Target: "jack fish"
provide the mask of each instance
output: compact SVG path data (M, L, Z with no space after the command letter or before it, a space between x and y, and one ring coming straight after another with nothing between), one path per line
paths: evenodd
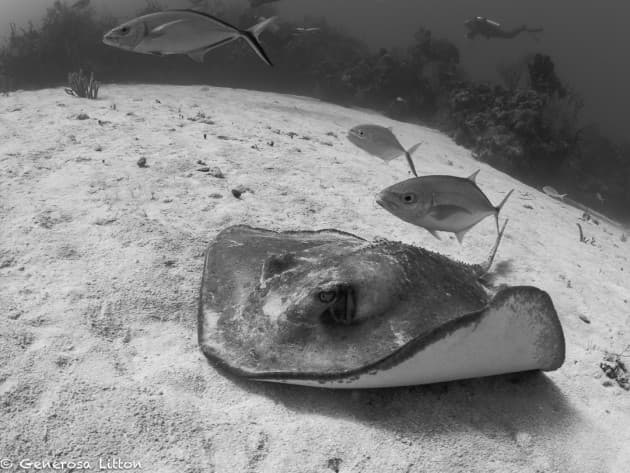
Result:
M269 66L273 65L259 42L258 37L270 23L274 21L275 17L268 18L246 30L242 30L218 18L206 13L194 10L167 10L141 16L125 23L113 29L104 35L103 42L108 45L122 49L139 53L158 55L185 54L198 62L203 62L204 55L211 50L241 38L245 40L261 59Z
M353 127L348 133L347 138L354 144L365 151L386 161L390 161L404 153L413 175L418 176L411 156L422 143L416 144L407 150L401 144L393 133L391 128L387 128L377 125L366 124Z
M498 233L499 229L498 215L501 209L513 191L508 192L499 205L495 207L476 184L475 180L478 170L467 178L443 175L435 175L412 178L393 185L380 192L376 199L377 203L389 212L403 220L426 229L435 237L439 239L437 231L454 232L460 244L466 233L475 225L488 216L494 215Z

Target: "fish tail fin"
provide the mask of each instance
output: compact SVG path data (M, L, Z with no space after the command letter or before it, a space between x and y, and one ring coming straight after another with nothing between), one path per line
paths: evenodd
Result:
M409 152L405 151L405 156L412 172L415 177L418 177L415 167L414 163Z
M273 66L273 64L267 55L259 41L258 37L264 30L268 26L277 18L275 17L270 17L260 22L248 29L240 32L242 37L247 41L250 46L265 63L270 66Z
M498 248L503 237L504 232L506 227L509 220L507 218L499 231L493 247L485 262L481 266L481 273L479 277L485 276L490 270L494 261Z
M243 31L241 34L243 39L245 39L250 46L263 61L269 66L273 67L273 64L268 57L266 53L257 39L251 32L247 31Z
M423 142L419 142L417 143L411 147L406 151L409 155L411 155L417 150L419 146L423 144Z
M495 213L495 220L496 222L497 232L499 232L499 214L502 208L508 199L511 195L515 189L511 189L506 195L503 199L495 208L496 212Z
M418 142L407 150L405 150L405 156L412 172L414 176L418 176L411 156L417 149L422 143L423 142Z
M272 23L278 18L274 16L269 18L268 18L261 21L248 29L247 31L254 35L255 38L258 39L259 35Z

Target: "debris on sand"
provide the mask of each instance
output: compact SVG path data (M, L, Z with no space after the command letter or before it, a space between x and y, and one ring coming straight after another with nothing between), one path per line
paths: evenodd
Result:
M208 117L206 116L204 112L199 111L194 117L188 117L189 122L190 121L203 123L209 125L213 125L216 123Z
M225 177L223 173L220 168L216 167L211 167L210 169L209 167L208 174L211 176L219 179L223 179Z
M84 113L81 113L76 116L77 121L78 120L85 120L90 118L89 115L88 115Z
M620 387L630 392L630 377L627 368L621 359L621 355L612 353L608 353L604 356L604 360L600 363L600 367L607 377L617 382Z
M249 188L245 186L241 185L239 185L231 190L231 191L234 196L235 197L240 199L240 198L244 193L248 192L253 193L253 191Z
M138 167L142 168L146 168L147 166L147 161L145 157L141 157L137 162Z

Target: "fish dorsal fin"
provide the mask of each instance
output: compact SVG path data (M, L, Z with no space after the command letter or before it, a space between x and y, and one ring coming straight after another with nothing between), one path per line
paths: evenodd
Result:
M178 19L160 25L156 27L149 31L148 36L155 38L155 37L159 37L165 34L166 30L170 27L176 24L186 21L187 20L182 19Z
M476 183L476 178L478 174L480 171L480 169L477 170L467 178L469 180L473 182L474 183Z

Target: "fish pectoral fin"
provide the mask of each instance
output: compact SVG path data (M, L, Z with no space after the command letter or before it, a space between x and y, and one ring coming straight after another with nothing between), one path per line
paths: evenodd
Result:
M154 38L159 37L165 34L166 30L170 27L176 24L186 21L187 20L181 19L176 19L178 20L171 21L158 26L149 31L147 36Z
M437 220L444 220L455 215L463 213L472 214L472 212L465 208L454 205L433 205L427 214L431 217Z

